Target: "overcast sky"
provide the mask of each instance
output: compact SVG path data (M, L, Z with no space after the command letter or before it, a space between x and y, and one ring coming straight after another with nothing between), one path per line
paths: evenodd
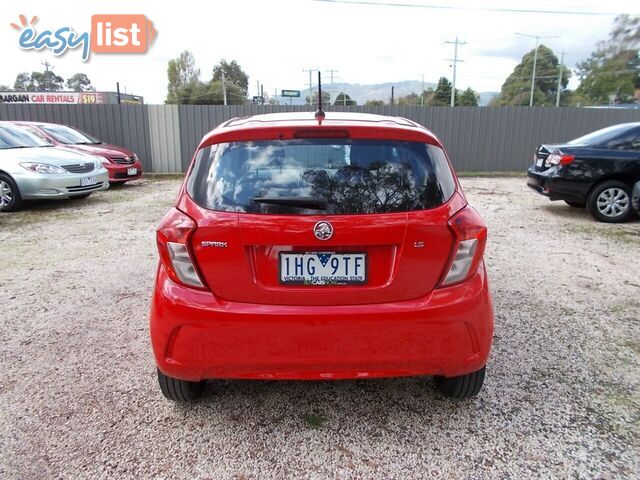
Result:
M434 82L442 75L452 78L449 59L453 54L453 46L443 43L458 36L468 43L459 49L458 88L471 87L478 91L497 91L525 52L533 48L535 40L516 36L515 32L560 36L542 42L557 51L567 50L566 63L571 66L588 55L597 41L607 38L614 17L524 13L504 13L328 3L309 0L236 0L225 2L122 1L118 0L81 2L3 1L0 41L2 48L1 84L12 86L17 72L43 69L41 62L49 60L57 74L66 78L77 72L85 72L98 90L114 91L117 80L127 92L143 95L147 103L162 103L166 95L166 62L187 48L193 52L203 80L210 79L212 66L222 58L237 60L249 76L250 95L256 94L256 80L264 84L265 91L304 88L309 76L301 71L308 67L338 70L339 81L366 84L421 79ZM146 55L92 54L88 62L82 63L79 51L71 51L59 58L48 52L21 51L18 47L18 32L8 26L22 14L39 17L38 31L69 26L78 32L89 31L91 14L140 13L151 19L159 34ZM607 2L588 0L479 1L465 0L402 0L406 3L467 7L539 9L638 14L640 10L632 0L611 0Z

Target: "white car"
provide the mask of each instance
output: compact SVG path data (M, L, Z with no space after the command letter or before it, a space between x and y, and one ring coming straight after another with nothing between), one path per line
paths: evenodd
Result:
M85 198L95 191L106 190L109 186L107 169L103 166L104 158L71 151L55 147L22 127L5 122L0 122L0 212L15 211L21 209L25 200L60 198Z

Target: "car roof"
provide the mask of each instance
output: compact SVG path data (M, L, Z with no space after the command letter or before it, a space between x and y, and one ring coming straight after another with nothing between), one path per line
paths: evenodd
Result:
M203 137L203 143L208 143L212 138L229 133L240 133L269 128L270 129L276 128L291 129L318 126L319 124L314 112L310 111L298 111L294 112L260 114L251 116L233 118L221 124ZM342 127L347 128L351 127L385 129L418 133L422 136L430 137L436 145L441 145L436 135L421 125L407 118L366 113L350 112L330 112L325 112L325 116L321 123L321 127Z

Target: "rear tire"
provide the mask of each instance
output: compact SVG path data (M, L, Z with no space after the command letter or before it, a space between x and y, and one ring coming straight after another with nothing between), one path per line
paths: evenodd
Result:
M614 180L601 182L592 190L588 197L587 206L591 215L599 221L607 223L621 223L626 221L632 213L631 198L631 189L627 184Z
M434 379L437 388L445 397L459 399L471 398L477 395L481 389L484 381L486 366L479 370L469 374L453 377L436 376Z
M195 382L177 379L164 374L158 369L158 381L162 392L165 397L171 400L181 402L193 401L201 397L205 387L205 381Z
M0 212L12 212L20 210L23 208L24 202L21 197L19 190L15 182L9 175L0 172Z
M586 207L586 203L584 202L580 202L566 201L565 199L565 203L570 206L576 208L584 208Z

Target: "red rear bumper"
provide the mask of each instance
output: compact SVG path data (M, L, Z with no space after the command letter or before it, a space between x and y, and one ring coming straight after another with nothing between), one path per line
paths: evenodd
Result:
M142 165L140 161L137 161L132 164L124 165L107 162L104 163L105 168L107 168L109 175L109 183L120 183L139 178L142 176ZM129 169L136 169L136 174L131 174L129 173Z
M466 283L434 291L425 298L394 303L348 306L289 306L236 303L220 301L212 294L179 286L169 279L164 268L159 266L150 318L151 338L158 368L167 375L186 380L217 378L284 379L336 379L440 374L450 376L465 374L479 369L487 363L493 335L493 310L484 267Z

